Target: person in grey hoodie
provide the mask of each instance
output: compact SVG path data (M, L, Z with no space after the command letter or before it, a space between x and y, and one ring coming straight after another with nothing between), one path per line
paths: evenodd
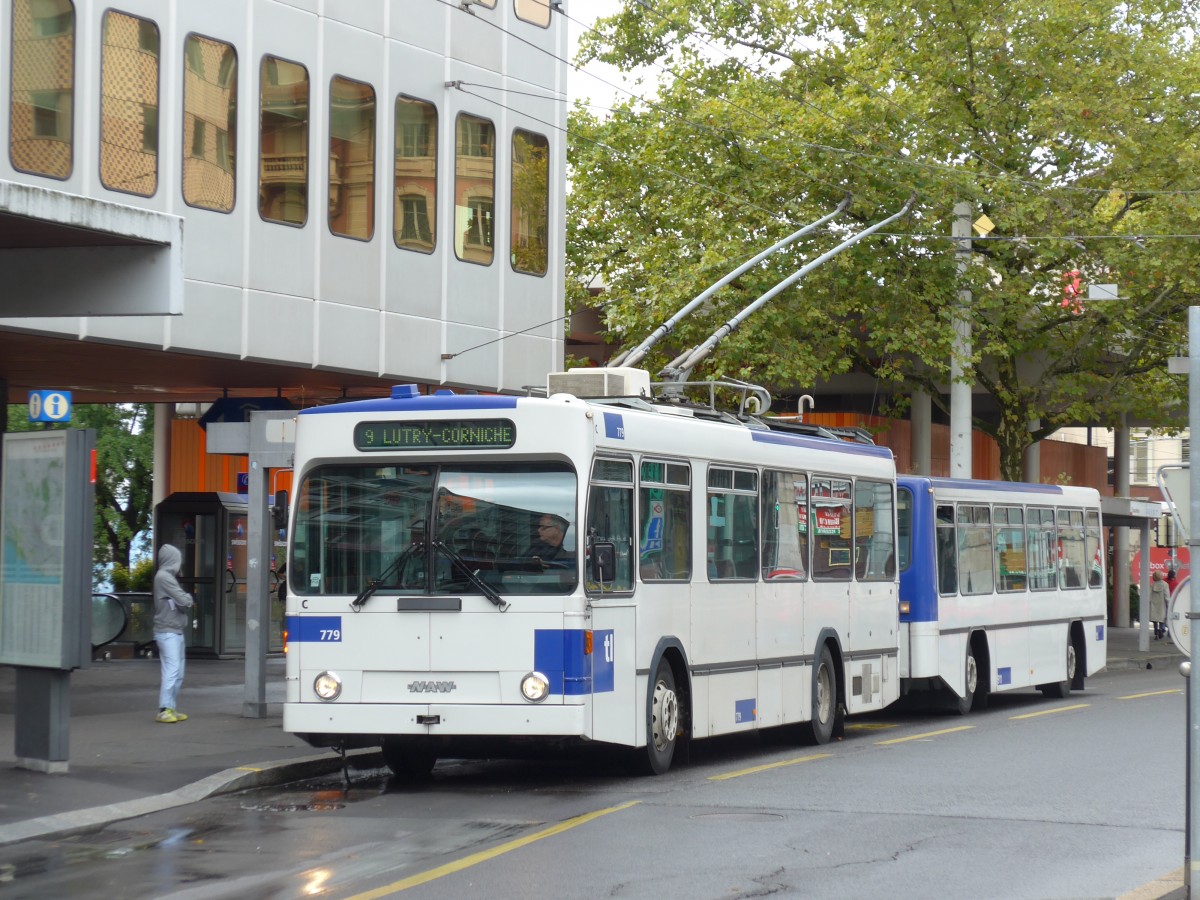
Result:
M154 617L153 630L161 661L161 682L157 723L174 723L186 720L187 716L177 710L176 706L178 693L183 683L185 664L185 649L184 628L188 621L194 598L182 589L177 577L181 569L182 555L179 549L169 543L159 547L157 568L153 582Z

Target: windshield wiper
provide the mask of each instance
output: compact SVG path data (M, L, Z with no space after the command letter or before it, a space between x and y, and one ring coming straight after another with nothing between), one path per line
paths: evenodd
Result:
M374 579L369 581L350 604L352 610L359 612L368 599L382 586L386 579L396 574L404 563L411 557L417 546L424 548L423 542L419 544L414 544L402 551L390 565Z
M502 612L506 612L510 604L502 598L497 591L478 576L477 571L473 571L462 556L441 541L433 541L433 547L447 557L467 578L483 594Z

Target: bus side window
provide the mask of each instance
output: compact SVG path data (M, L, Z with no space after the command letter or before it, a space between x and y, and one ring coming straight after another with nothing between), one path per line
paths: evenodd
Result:
M593 583L590 569L585 572L589 590L626 592L633 588L632 556L633 538L633 463L627 460L597 459L594 464L588 503L586 537L589 544L596 542L611 543L614 549L615 574L611 584Z
M937 562L939 594L956 594L958 589L957 558L957 542L954 518L954 507L950 505L938 505L937 512L936 541L937 545Z

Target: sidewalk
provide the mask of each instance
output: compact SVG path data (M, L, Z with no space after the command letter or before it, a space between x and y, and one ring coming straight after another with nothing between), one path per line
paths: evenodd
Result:
M268 716L257 719L243 717L245 666L244 660L189 660L179 707L191 717L185 723L156 724L159 661L138 659L100 662L71 674L71 717L68 771L57 775L30 771L15 766L14 735L15 669L0 666L0 845L93 829L112 822L250 787L277 784L341 770L340 757L331 750L317 750L281 730L284 660L268 659ZM1177 666L1185 657L1169 640L1151 641L1149 651L1139 651L1137 629L1108 629L1108 666L1109 670ZM383 766L378 752L360 751L349 755L355 769Z
M315 749L281 729L285 660L267 659L267 717L243 718L245 660L188 659L178 707L190 716L186 722L165 725L155 722L160 669L158 659L135 659L98 662L71 674L68 772L51 775L17 767L14 738L15 668L0 666L0 845L94 829L111 822L194 802L213 795L341 771L340 757L332 750ZM382 766L381 756L368 750L348 754L356 769Z

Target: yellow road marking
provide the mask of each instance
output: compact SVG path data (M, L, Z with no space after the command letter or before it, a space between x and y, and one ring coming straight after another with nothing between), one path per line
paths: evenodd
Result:
M353 896L348 900L373 900L453 874L535 842L564 832L611 813L622 811L640 803L637 799L619 805L580 815L529 835L505 843L387 885Z
M1121 700L1128 700L1156 696L1174 694L1179 694L1183 693L1182 689L1170 689L1161 691L1142 693L1118 697L1114 699Z
M1012 720L1026 719L1059 713L1078 709L1087 708L1090 704L1086 703L1068 706L1008 717Z
M966 725L947 729L876 742L877 745L890 745L963 731L971 729L976 726Z
M726 780L768 770L831 757L834 754L822 753L799 758L795 758L773 763L761 765L718 775L710 776L708 780Z

